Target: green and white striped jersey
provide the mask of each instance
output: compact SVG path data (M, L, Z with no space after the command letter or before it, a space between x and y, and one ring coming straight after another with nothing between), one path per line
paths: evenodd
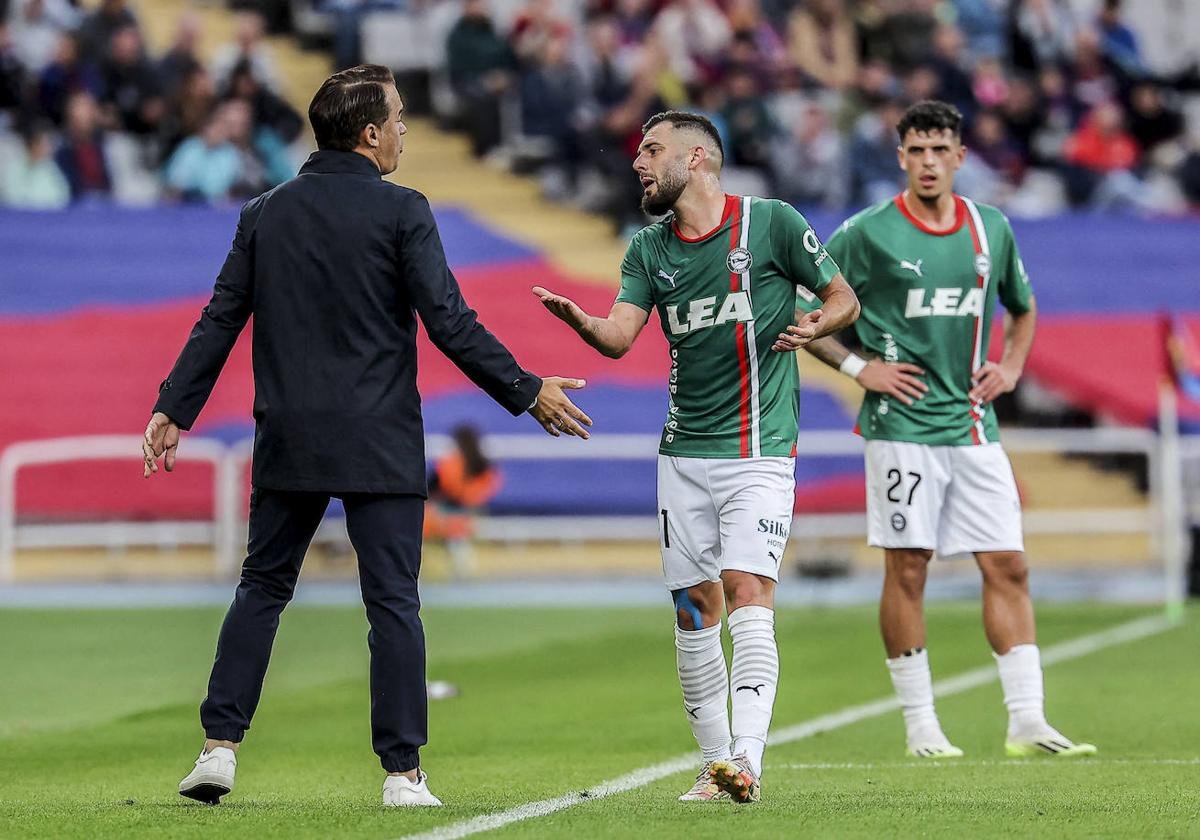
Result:
M695 240L682 237L670 217L636 233L622 262L622 285L616 301L630 303L649 312L657 309L670 347L669 406L659 452L681 457L736 458L795 455L799 382L795 355L771 350L775 338L794 320L797 291L810 297L830 283L840 270L801 214L784 202L753 197L727 196L723 217L716 229Z
M998 441L998 428L993 408L969 400L973 374L986 360L997 298L1015 315L1029 311L1033 293L1008 221L999 210L955 195L957 223L946 232L931 230L912 215L899 197L867 209L847 220L830 238L828 246L860 300L861 314L854 327L864 349L886 361L909 362L924 368L928 393L910 407L883 394L865 393L857 428L864 438L907 441L931 445L969 445Z

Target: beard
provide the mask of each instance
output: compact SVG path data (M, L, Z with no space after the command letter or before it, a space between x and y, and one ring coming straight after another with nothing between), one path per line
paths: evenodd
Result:
M651 216L662 216L671 210L680 197L687 185L686 167L682 166L667 170L657 183L657 189L653 195L644 194L641 203L642 211Z

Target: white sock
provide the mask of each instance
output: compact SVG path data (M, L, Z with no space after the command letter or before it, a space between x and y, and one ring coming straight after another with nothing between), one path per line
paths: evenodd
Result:
M902 708L909 743L928 740L932 737L943 734L935 711L931 673L926 649L920 649L886 661L896 693Z
M997 664L1005 702L1009 714L1008 737L1026 734L1035 735L1043 732L1049 728L1044 715L1043 675L1040 660L1040 651L1036 644L1016 645L1003 655L994 654Z
M730 613L728 619L733 649L731 675L733 753L747 755L754 773L761 776L763 755L772 714L778 679L779 665L774 629L774 610L759 606L744 606Z
M730 757L730 732L728 706L728 675L725 657L721 644L721 623L711 627L690 631L675 627L678 672L688 721L706 762Z

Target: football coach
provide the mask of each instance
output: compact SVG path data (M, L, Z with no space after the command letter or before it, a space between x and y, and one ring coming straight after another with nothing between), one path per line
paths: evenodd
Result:
M237 590L221 629L214 664L200 716L207 740L194 769L179 785L181 795L213 804L233 788L237 748L255 713L281 612L293 595L302 560L332 496L344 501L348 534L358 556L361 591L369 623L372 744L385 770L384 805L440 805L420 771L418 749L428 741L424 640L418 594L426 463L417 371L417 315L435 345L479 387L514 415L528 412L549 434L587 437L591 421L563 392L584 386L580 380L535 376L522 368L468 307L449 268L430 207L423 194L382 180L396 169L404 143L403 103L389 69L367 64L336 73L324 82L309 105L309 116L318 146L296 178L246 203L212 295L159 392L144 438L144 476L173 468L181 431L193 427L242 328L253 315L254 439L248 549Z

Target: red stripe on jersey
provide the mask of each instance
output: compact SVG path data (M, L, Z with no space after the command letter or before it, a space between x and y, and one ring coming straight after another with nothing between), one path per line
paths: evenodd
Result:
M746 346L745 325L739 321L735 328L740 376L739 428L740 453L742 458L749 457L750 447L750 400L749 359ZM741 223L741 201L735 196L727 196L726 208L733 202L730 244L731 251L739 246ZM740 287L740 275L731 271L730 276L731 291L736 292Z
M955 220L952 227L945 230L940 230L932 228L915 216L908 207L904 199L905 192L895 196L894 202L896 206L909 222L923 233L936 236L946 236L958 232L961 228L968 215L965 204L959 196L954 195L955 205Z
M980 233L976 228L974 221L966 211L965 202L956 194L955 199L958 208L956 212L967 217L967 224L971 235L974 253L977 259L982 253ZM970 363L970 371L972 379L975 371L975 364L980 352L982 311L981 304L980 315L976 316ZM982 420L982 416L977 410L975 403L970 403L969 414L972 421L971 430L973 443L977 445L981 443L977 425ZM976 272L977 288L983 289L985 283L983 275Z
M716 227L710 231L698 237L687 237L680 232L676 220L672 218L671 228L677 238L686 243L695 243L703 241L714 235L729 219L734 212L740 205L738 197L727 194L722 216Z

